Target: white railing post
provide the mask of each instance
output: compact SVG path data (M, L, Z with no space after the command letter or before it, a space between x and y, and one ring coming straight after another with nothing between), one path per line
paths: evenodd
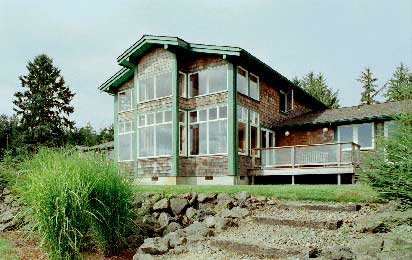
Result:
M339 143L338 144L337 148L338 147L337 155L338 163L337 161L338 166L341 166L342 158L342 145L343 144Z
M296 155L295 150L296 147L294 145L291 149L291 164L293 169L295 166L295 160L296 162L295 157L295 153Z

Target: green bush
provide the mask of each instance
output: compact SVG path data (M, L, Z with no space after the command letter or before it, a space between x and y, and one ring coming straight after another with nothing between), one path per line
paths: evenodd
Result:
M100 157L87 156L71 150L61 150L41 149L36 156L23 164L28 173L17 186L23 201L27 206L27 213L32 218L36 228L39 232L45 245L49 252L51 259L79 259L81 251L86 249L85 245L90 243L92 237L106 254L116 253L120 250L131 222L132 212L131 207L132 187L128 180L118 173L116 166L112 162L104 160Z
M365 182L378 191L383 198L394 200L399 200L404 207L412 207L412 114L405 114L396 119L395 130L389 137L378 140L378 147L376 151L368 156L363 167L361 176Z

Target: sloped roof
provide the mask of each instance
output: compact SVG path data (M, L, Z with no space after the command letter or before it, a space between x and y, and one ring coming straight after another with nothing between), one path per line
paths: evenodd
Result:
M183 40L177 37L148 35L144 35L135 43L121 54L117 59L118 64L123 67L123 68L103 83L99 88L99 90L114 94L114 90L133 75L135 66L133 62L147 51L154 46L164 46L171 49L176 48L192 52L215 54L238 58L248 62L254 66L262 70L262 72L266 73L279 80L289 87L295 90L298 95L301 96L318 109L326 109L327 106L290 81L285 77L275 70L242 48L229 46L224 46L190 43Z
M405 100L403 101L398 101L375 104L367 105L362 105L350 107L346 107L335 109L329 109L322 111L311 112L289 119L285 120L279 124L275 125L274 128L280 128L313 125L322 125L341 124L372 121L380 119L383 120L388 120L403 112L412 112L412 100Z

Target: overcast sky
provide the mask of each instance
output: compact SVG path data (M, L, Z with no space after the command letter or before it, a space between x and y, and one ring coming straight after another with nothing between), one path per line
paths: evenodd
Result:
M225 1L193 1L118 0L114 1L97 0L77 1L43 1L0 0L0 112L11 116L13 93L21 89L18 77L27 73L26 64L38 54L45 53L53 58L56 65L61 69L67 83L76 94L74 102L75 112L72 117L80 127L90 121L95 128L104 127L113 121L113 104L110 96L97 90L98 86L119 69L114 59L144 34L177 36L189 42L237 46L245 49L287 77L302 76L310 70L326 74L328 85L339 91L342 106L351 106L359 103L361 89L356 79L365 66L369 66L382 85L387 81L400 61L412 67L412 0L373 1L361 0L328 0L253 1L249 0Z

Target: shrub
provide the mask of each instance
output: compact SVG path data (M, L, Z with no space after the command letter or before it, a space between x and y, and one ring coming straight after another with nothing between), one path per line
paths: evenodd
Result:
M116 253L120 248L131 219L131 184L119 174L117 168L113 163L94 156L80 154L72 150L62 150L40 149L39 153L23 165L29 172L18 185L23 201L27 206L27 212L32 218L35 225L39 232L46 247L49 251L51 259L78 259L91 234L97 243L106 254Z
M389 137L378 140L378 147L376 151L368 156L363 167L361 176L364 181L379 192L382 197L392 200L399 200L404 207L412 207L412 114L405 114L396 119L396 130Z

